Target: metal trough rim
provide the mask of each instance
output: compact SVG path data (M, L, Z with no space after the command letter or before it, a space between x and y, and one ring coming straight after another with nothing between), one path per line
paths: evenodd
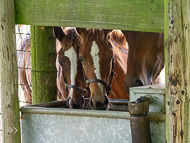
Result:
M130 114L129 112L115 111L110 111L92 110L87 110L75 109L57 108L47 108L43 107L27 106L23 106L25 107L21 107L20 110L22 113L23 114L44 114L59 115L76 116L96 117L99 118L111 118L126 119L130 119ZM165 114L155 112L151 112L148 114L149 116L150 121L157 122L165 122L166 117Z
M54 101L42 103L30 105L27 105L27 107L52 107L61 106L65 106L66 108L67 104L67 100L62 100L58 101ZM127 99L109 99L109 103L114 104L119 104L128 105L129 102L131 102ZM85 98L85 101L88 101L89 99L90 98Z

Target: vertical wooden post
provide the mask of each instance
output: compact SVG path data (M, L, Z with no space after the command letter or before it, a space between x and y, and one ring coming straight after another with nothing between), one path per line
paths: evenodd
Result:
M19 105L18 98L18 75L17 58L15 36L15 17L14 4L14 0L0 0L0 64L1 86L1 97L2 119L3 127L2 131L3 137L3 142L6 143L21 143L20 128Z
M165 49L166 71L166 133L167 143L190 143L190 120L189 116L190 116L189 110L190 106L189 107L190 97L190 0L165 0Z
M57 93L56 78L56 68L55 64L56 58L56 45L55 41L56 41L53 35L53 32L52 27L45 27L45 30L42 30L40 26L31 26L31 47L32 67L32 100L33 104L45 102L52 101L56 100Z

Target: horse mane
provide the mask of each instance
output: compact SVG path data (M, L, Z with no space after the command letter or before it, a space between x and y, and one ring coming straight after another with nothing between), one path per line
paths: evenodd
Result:
M110 32L108 36L110 37L110 41L117 47L121 50L119 51L121 51L126 54L128 54L129 48L128 49L128 44L125 36L121 30L112 30L114 31Z

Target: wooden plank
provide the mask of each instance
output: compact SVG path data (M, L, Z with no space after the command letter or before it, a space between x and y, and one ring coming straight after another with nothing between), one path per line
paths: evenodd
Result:
M178 1L180 0L166 0L165 3L165 46L166 80L166 133L167 143L190 143L190 107L189 105L190 93L190 41L189 43L190 37L190 10L189 8L190 4L189 0Z
M19 24L35 25L54 26L60 26L81 27L96 28L109 29L113 29L132 30L137 31L158 32L162 33L164 30L164 0L148 0L144 1L140 0L108 0L104 1L100 0L92 1L94 0L58 0L54 1L50 0L15 0L16 14L16 23Z
M53 101L57 99L57 94L56 77L57 73L55 65L56 57L56 48L55 37L53 36L53 32L52 27L45 27L45 31L40 28L42 27L38 26L31 26L31 48L32 68L32 102L33 104L51 101Z
M2 119L2 123L3 127L2 128L3 142L6 143L21 143L20 124L19 110L18 93L18 76L17 57L15 37L15 15L14 4L14 0L0 0L0 66L1 86L1 90L0 88L1 95L1 99Z

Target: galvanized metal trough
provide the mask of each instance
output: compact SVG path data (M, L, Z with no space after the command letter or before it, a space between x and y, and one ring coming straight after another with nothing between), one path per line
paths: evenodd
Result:
M65 101L60 101L29 106L25 106L20 109L22 116L21 122L22 128L22 143L132 143L131 135L130 122L130 113L123 110L123 105L127 106L128 101L124 100L123 102L120 100L111 100L112 105L116 107L122 104L122 111L108 111L86 110L70 109L64 108ZM155 108L154 103L162 102L159 97L157 102L157 98L153 98L149 114L150 122L150 129L151 133L152 143L159 143L166 142L165 135L165 115L163 111L161 112L160 108ZM155 96L164 96L164 88L155 87L159 89L154 90L154 97ZM159 91L158 95L156 95L155 91ZM154 89L154 85L150 88ZM134 100L134 96L130 98ZM150 111L154 108L154 112ZM150 91L147 95L150 96ZM114 110L113 107L109 109ZM138 90L142 93L141 89ZM160 92L163 91L163 94Z

